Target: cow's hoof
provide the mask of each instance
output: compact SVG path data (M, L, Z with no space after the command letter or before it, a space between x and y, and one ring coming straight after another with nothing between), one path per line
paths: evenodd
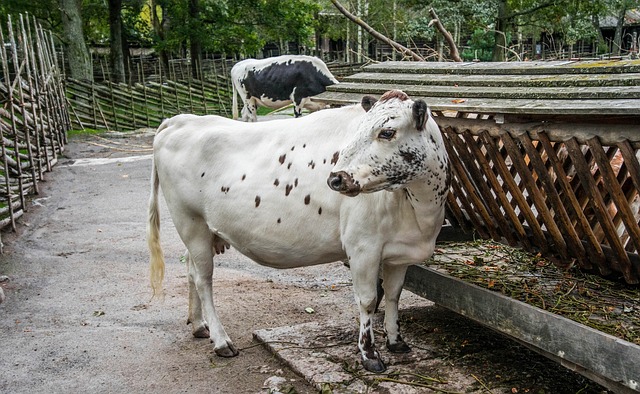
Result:
M367 371L375 373L381 373L385 371L386 371L386 367L382 360L378 359L363 359L363 366Z
M398 340L395 344L390 344L388 340L386 343L386 346L388 350L392 353L407 353L411 352L411 348L407 345L407 343L402 340Z
M237 356L240 353L232 343L227 343L227 346L220 348L214 349L215 352L217 356L228 358Z
M194 329L192 333L195 338L208 338L210 337L210 333L208 327L204 326L201 326L200 328Z

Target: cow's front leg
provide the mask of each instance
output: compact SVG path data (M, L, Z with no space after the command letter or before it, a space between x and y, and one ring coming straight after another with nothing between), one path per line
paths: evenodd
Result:
M379 267L378 262L362 262L350 261L350 265L356 302L359 308L360 321L358 345L362 359L363 367L369 371L378 373L386 371L386 367L380 355L375 346L373 324L373 318L376 306L377 298L377 285L379 273Z
M398 304L408 266L404 265L395 265L383 264L383 283L385 298L385 314L384 323L385 331L387 336L386 345L389 351L393 353L407 353L412 350L403 340L399 332L398 309Z

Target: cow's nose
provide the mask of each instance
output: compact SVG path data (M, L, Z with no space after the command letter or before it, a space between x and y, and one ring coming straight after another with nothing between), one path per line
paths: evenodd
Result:
M344 181L341 173L335 173L331 172L327 180L328 186L333 190L338 192L344 189Z

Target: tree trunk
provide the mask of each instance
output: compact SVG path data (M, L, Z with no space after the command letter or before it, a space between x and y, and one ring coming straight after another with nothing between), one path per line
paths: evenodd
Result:
M626 14L627 8L626 4L623 3L618 11L618 20L616 26L613 45L613 54L617 56L621 55L622 45L622 36L624 25L624 19Z
M506 0L499 0L498 3L498 15L496 21L494 36L495 38L495 42L493 50L492 61L497 62L506 60L505 55L505 49L507 45L506 40L507 11L507 7Z
M155 34L158 36L158 42L162 44L165 39L165 28L166 16L167 14L165 9L159 4L157 0L151 0L151 11L152 23ZM161 48L158 52L160 63L161 71L160 71L162 75L168 75L169 69L169 58L166 50ZM162 12L163 17L162 22L158 14L158 7L160 7Z
M60 0L61 13L61 17L63 25L63 35L68 59L71 78L86 81L93 81L93 73L90 53L86 45L83 32L81 13L81 5L79 0Z
M199 35L200 34L199 30L194 27L199 26L200 14L199 0L189 0L189 15L191 20L196 24L192 25L189 31L191 70L191 74L193 78L200 79L201 75L202 47Z
M110 54L111 76L111 81L115 83L120 83L125 82L126 79L124 63L124 54L123 43L121 10L122 8L122 0L109 0L109 13L110 35Z

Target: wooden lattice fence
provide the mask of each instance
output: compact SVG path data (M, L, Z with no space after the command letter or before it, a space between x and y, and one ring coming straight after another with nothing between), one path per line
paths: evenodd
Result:
M66 132L70 127L62 77L57 64L55 47L51 33L42 29L36 21L20 14L16 24L9 15L7 25L0 27L0 42L4 43L0 51L0 60L2 64L2 72L0 81L0 229L10 225L15 229L15 220L28 209L27 196L38 193L38 183L57 161L58 154L63 151L66 140Z
M67 78L66 91L72 107L71 116L74 128L87 128L125 131L143 127L157 127L163 119L182 113L186 113L202 115L206 114L231 115L231 84L226 67L221 67L219 73L211 75L207 81L191 79L159 82L152 81L130 85L122 83L117 84L106 81L102 83L89 83Z
M640 135L627 125L549 124L544 122L524 124L498 125L492 120L475 120L471 122L460 119L441 117L438 121L445 135L454 176L448 206L452 221L477 232L481 237L507 241L511 245L519 245L530 251L541 251L558 265L565 268L575 263L584 269L597 270L603 275L622 274L628 283L637 283L640 275L640 194Z

